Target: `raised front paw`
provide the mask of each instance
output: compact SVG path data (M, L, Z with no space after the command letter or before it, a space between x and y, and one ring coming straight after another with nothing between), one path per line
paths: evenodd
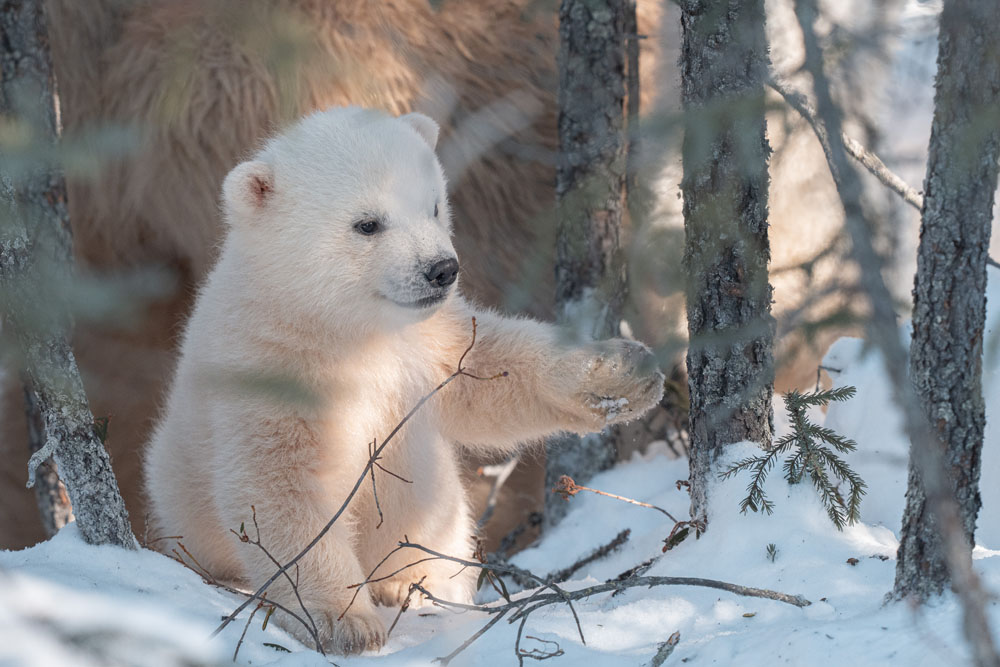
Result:
M640 417L660 401L664 390L664 376L658 369L655 356L649 348L638 342L622 339L613 339L595 344L597 353L587 362L579 398L593 418L598 431L607 425L630 421Z

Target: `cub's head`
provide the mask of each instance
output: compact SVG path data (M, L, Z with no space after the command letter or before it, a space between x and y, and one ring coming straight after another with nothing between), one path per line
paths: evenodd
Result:
M324 317L333 325L361 326L401 324L426 317L454 291L459 267L451 239L451 222L442 169L434 153L439 127L428 117L415 113L395 118L379 112L350 107L314 113L270 141L252 160L238 165L228 174L223 187L225 216L230 225L230 242L236 247L254 287L304 315Z

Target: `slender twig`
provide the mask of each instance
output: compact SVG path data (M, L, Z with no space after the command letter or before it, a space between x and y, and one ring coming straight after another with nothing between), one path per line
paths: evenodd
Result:
M528 616L524 615L521 619L521 621L518 626L514 648L515 654L518 660L519 667L523 667L524 656L520 647L521 638L527 621Z
M652 587L666 585L684 585L713 588L744 596L769 599L800 607L810 606L811 602L800 595L790 595L771 590L748 587L710 579L682 577L636 577L622 581L612 581L567 593L570 600L581 600L609 591L619 592L634 587ZM447 656L434 661L446 664L486 632L510 612L514 612L507 620L511 623L520 621L519 634L529 615L543 607L568 601L561 596L539 589L529 598L496 605L473 605L449 602L436 597L429 591L421 586L416 586L424 596L439 606L469 611L479 611L493 615L492 619L457 649Z
M406 597L401 605L399 610L391 625L389 627L386 633L386 638L388 638L397 624L402 615L408 610L413 593L417 591L417 587L422 584L426 577L421 577L421 579L415 583L411 583Z
M319 543L341 517L367 477L370 469L388 445L415 414L422 408L424 404L459 376L463 376L478 380L490 380L508 376L506 371L487 377L480 377L465 371L463 362L476 343L476 318L472 317L472 340L460 358L456 370L431 391L422 397L385 438L367 462L353 486L339 508L324 526L298 554L282 566L255 591L254 596L259 596L280 577L286 575L288 569L295 565ZM252 602L248 599L223 619L219 626L210 635L215 636L231 623Z
M721 590L746 597L753 597L773 600L799 607L807 607L812 603L800 595L792 595L771 590L744 586L711 579L688 577L643 576L621 581L611 581L567 593L570 600L580 600L604 592L619 591L635 587L653 587L671 585L705 587ZM550 593L539 595L539 602L551 604L560 602L560 596Z
M206 584L216 587L231 594L247 598L251 601L258 600L258 601L266 599L266 593L259 596L248 592L237 589L222 583L216 578L210 572L199 565L197 569L186 562L180 554L174 548L172 557L168 554L163 554L199 575ZM309 624L301 617L296 613L277 602L267 600L267 604L285 613L305 627L310 630Z
M677 524L681 522L664 509L654 505L615 494L576 484L574 480L568 476L564 475L559 478L557 485L551 490L561 495L568 500L569 497L574 496L580 491L586 491L632 504L656 510L662 513Z
M373 465L369 469L372 485L373 495L377 512L379 516L379 520L376 529L380 528L384 521L384 516L381 508L376 486L375 471L376 468L389 475L396 478L405 483L411 484L414 483L398 474L387 469L378 462L381 457L377 456L375 452L375 448L377 444L377 437L369 444L369 457Z
M530 639L546 645L552 645L556 648L551 651L544 650L537 648L526 651L520 648L520 634L521 628L519 628L519 632L515 648L519 659L519 663L523 665L523 658L528 657L540 661L564 655L564 652L557 641L543 639L536 636L530 635L525 636L526 639Z
M844 151L860 163L884 185L897 194L908 204L918 211L922 211L923 203L923 195L910 186L900 177L889 169L875 153L865 147L856 140L842 132L841 140ZM809 123L829 158L829 142L823 122L804 94L794 90L774 76L767 83L773 89L797 112ZM987 264L1000 268L1000 262L987 255Z
M447 656L436 658L433 661L447 666L451 660L463 651L489 630L504 617L506 611L502 611L492 618L481 628Z
M318 628L312 616L301 597L298 585L298 569L296 569L296 580L292 579L286 568L283 573L291 588L305 616L309 622L307 629L313 637L317 651L325 655L319 635ZM241 525L241 534L231 529L231 532L242 542L251 544L259 548L266 557L277 567L281 569L281 564L262 543L259 526L256 516L255 506L251 504L252 518L256 534L256 540L251 540Z
M402 476L394 472L387 469L383 466L377 461L373 461L374 466L383 472L391 476L396 478L405 483L409 484L413 484L413 481L405 478Z
M841 140L844 148L848 154L860 163L881 182L891 190L899 195L908 204L919 211L923 208L923 196L907 184L904 180L889 169L878 156L845 133L841 133ZM797 112L806 120L817 134L826 134L817 112L808 101L805 95L792 89L773 75L767 83L774 90Z
M384 517L378 497L375 476L375 469L374 465L369 467L369 471L372 485L372 490L376 509L379 517L379 521L376 525L376 531L380 528L384 521ZM369 458L373 460L374 464L374 449L377 443L377 437L369 444Z
M239 639L236 645L232 659L233 662L236 662L238 655L248 629L255 615L265 604L266 593L264 593L261 600L258 603L249 616Z
M178 541L177 545L189 559L190 558L195 567L191 569L210 580L214 580L214 576L194 557L182 542ZM176 550L172 550L179 558L183 562L183 558L180 557Z
M582 568L589 564L606 556L627 542L630 536L631 530L625 529L617 534L611 541L595 549L569 566L549 574L544 578L554 581L565 581Z

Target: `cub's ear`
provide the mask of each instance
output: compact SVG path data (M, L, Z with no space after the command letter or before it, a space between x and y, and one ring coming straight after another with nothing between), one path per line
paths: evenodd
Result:
M433 150L435 147L438 139L439 131L439 126L433 119L423 114L414 112L399 117L400 120L406 123L420 135Z
M223 189L223 195L226 206L229 212L239 215L256 215L265 209L273 198L275 191L275 181L273 169L269 164L259 161L248 161L240 164L231 170L224 180Z

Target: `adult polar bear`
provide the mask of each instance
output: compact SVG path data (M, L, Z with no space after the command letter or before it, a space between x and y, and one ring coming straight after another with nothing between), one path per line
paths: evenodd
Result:
M230 227L218 262L201 291L183 341L179 364L163 417L149 446L146 470L154 523L165 534L179 534L200 563L217 576L260 586L276 569L265 553L242 544L229 530L249 520L252 506L268 549L281 562L289 562L320 530L346 498L365 465L373 437L385 437L423 395L452 372L470 342L473 315L478 319L478 338L464 360L468 372L482 376L504 371L507 376L486 381L460 376L411 418L384 452L384 465L413 483L387 478L378 486L384 523L377 531L375 498L367 484L353 499L346 514L301 562L299 591L331 649L349 653L380 646L385 633L373 603L400 604L411 581L427 576L424 585L442 597L467 601L474 591L475 572L455 576L453 564L431 560L366 589L340 621L352 594L347 585L360 582L403 536L445 553L469 557L474 530L452 442L500 453L559 430L590 432L640 415L659 401L664 383L648 347L626 340L570 345L549 325L475 310L454 289L458 271L442 170L433 152L439 128L429 117L413 113L399 118L353 107L314 113L271 141L255 158L232 169L223 186L225 215ZM270 589L269 598L294 609L294 593L280 578ZM417 558L400 552L382 566L389 573ZM287 616L282 624L301 635L303 629Z

